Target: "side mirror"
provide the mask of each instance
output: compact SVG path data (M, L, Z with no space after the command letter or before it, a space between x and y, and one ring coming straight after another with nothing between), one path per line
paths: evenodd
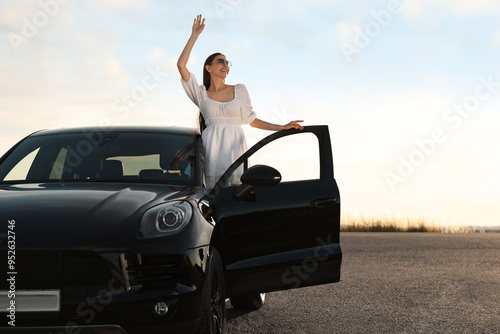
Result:
M244 201L255 201L255 195L252 190L258 187L266 187L273 186L277 184L281 181L281 176L280 172L273 168L269 166L263 165L256 165L247 169L243 174L240 179L242 183L234 192L234 196L237 200Z

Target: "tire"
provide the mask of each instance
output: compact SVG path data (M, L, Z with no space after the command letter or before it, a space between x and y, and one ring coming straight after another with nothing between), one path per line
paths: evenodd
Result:
M221 259L218 252L215 248L211 248L207 265L207 270L203 295L200 327L198 331L199 334L225 334L225 320L226 316L225 301L225 290L224 273Z
M265 293L250 293L248 294L244 294L232 296L230 299L231 304L234 309L241 310L257 310L261 308L265 302Z

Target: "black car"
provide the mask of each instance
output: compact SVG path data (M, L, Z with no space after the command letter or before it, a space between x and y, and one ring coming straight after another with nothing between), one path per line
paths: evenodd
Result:
M258 309L262 304L265 292L329 283L339 281L342 254L339 242L340 204L339 192L334 176L330 138L327 126L307 126L301 131L293 129L274 133L254 145L227 170L212 190L204 187L201 135L191 129L142 127L84 128L39 131L20 141L0 159L0 255L3 265L0 282L0 332L29 333L224 333L225 302L228 297L234 308Z

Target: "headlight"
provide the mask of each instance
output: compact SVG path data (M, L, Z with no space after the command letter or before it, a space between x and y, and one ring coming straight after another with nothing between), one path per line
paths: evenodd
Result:
M171 202L157 206L147 211L142 217L140 225L140 231L143 237L149 238L150 237L155 237L173 234L181 230L187 223L191 219L192 213L191 205L188 202L185 201L181 202Z

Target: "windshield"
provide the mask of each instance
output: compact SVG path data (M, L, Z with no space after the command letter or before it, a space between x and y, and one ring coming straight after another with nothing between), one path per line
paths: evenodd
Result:
M0 164L0 183L53 182L90 182L94 181L129 182L147 182L191 185L195 185L196 175L196 159L194 141L196 137L183 134L139 132L129 132L112 131L108 132L87 132L63 134L37 135L26 139Z

